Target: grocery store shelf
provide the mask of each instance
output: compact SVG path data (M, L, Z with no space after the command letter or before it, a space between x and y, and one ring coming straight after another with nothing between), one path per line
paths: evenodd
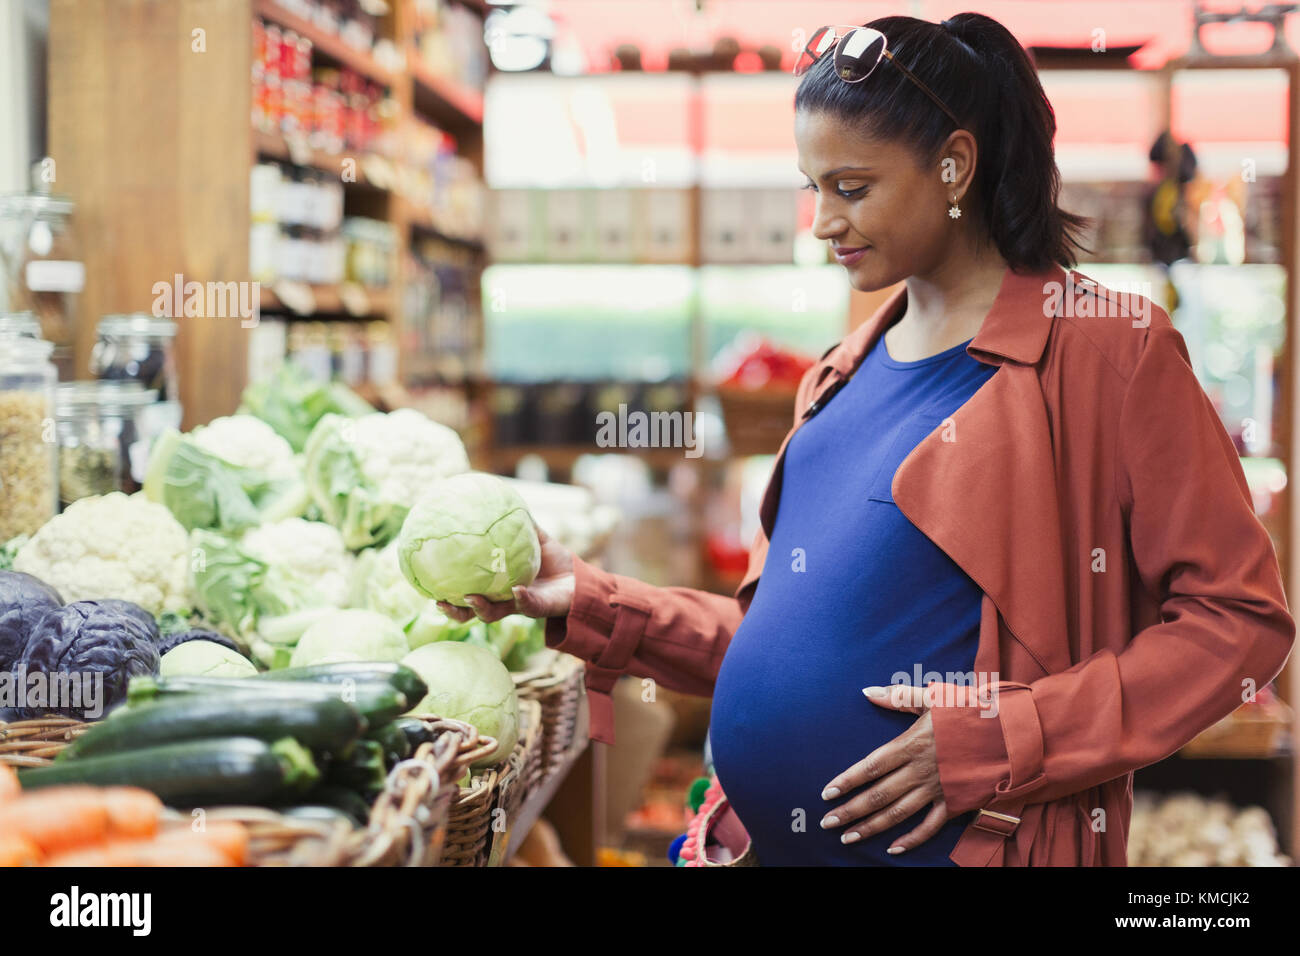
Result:
M369 53L347 44L340 37L289 11L273 0L255 0L254 7L255 14L286 29L291 29L312 42L315 51L364 76L371 80L386 86L394 85L394 76Z
M253 129L254 151L258 156L319 170L338 178L345 186L359 186L388 192L393 175L391 163L382 156L335 154L312 148L303 141L293 141L282 134ZM344 168L344 162L351 162L355 165Z
M438 125L453 131L460 128L481 126L483 118L483 92L434 74L421 62L417 53L413 49L408 55L409 68L414 82L414 109Z
M492 448L494 465L497 471L512 470L524 456L534 455L542 458L549 467L565 470L571 469L578 458L585 455L628 454L641 458L653 468L670 468L683 462L701 463L711 461L704 458L687 458L682 448L644 448L604 447L585 445L503 445Z
M408 216L408 220L412 228L431 237L447 242L462 246L476 252L483 252L485 248L484 243L481 238L456 235L445 231L436 225L427 210L421 211L417 206L411 206Z
M389 288L367 287L347 283L336 285L312 285L291 283L287 289L284 284L263 285L261 289L261 309L265 312L287 312L301 316L350 316L356 318L383 318L389 315L392 299Z

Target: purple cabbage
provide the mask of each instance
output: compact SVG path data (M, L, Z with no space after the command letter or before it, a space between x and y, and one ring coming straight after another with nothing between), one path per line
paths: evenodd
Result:
M142 609L123 601L109 599L80 601L45 613L31 632L17 668L20 674L29 675L35 672L79 674L83 682L102 676L102 693L98 701L83 699L81 707L65 702L63 706L26 707L21 714L28 718L51 714L82 719L96 719L126 699L128 682L132 676L158 674L157 624Z

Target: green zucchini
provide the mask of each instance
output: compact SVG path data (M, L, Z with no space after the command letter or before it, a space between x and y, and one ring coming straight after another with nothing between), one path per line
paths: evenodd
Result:
M410 756L411 752L410 742L403 730L391 722L367 733L365 739L376 742L382 747L385 765L390 768L398 762Z
M361 794L374 792L383 788L387 778L383 750L378 742L363 739L356 743L349 757L336 759L330 765L325 775L326 781L330 784L346 788Z
M349 680L358 683L385 681L403 694L413 705L424 699L428 692L428 686L413 669L397 663L377 662L369 663L339 662L269 671L255 676L249 679L259 681L298 681L312 683L338 683Z
M75 784L136 786L154 792L164 803L181 807L211 804L266 804L308 791L320 777L309 751L290 738L271 743L247 737L225 737L183 742L79 759L21 771L19 780L24 790Z
M294 681L265 681L252 678L162 677L140 676L132 679L128 689L128 700L131 705L172 695L216 695L228 701L256 699L260 697L301 698L308 700L339 699L354 706L364 717L369 727L376 727L388 722L410 709L407 697L385 682L374 681L347 685L333 685Z
M310 749L331 751L343 748L362 734L367 725L358 708L337 698L307 699L269 694L235 702L224 694L166 696L156 701L133 706L113 720L100 723L72 742L60 755L59 759L77 759L92 755L138 749L178 741L218 737L244 736L272 742L289 736Z
M402 717L393 721L390 725L401 730L408 740L410 753L414 753L422 744L433 741L437 735L424 720L413 717Z

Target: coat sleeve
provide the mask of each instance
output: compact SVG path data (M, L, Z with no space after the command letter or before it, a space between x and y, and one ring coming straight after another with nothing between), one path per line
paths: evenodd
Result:
M1100 650L1067 670L1026 684L1002 682L993 686L998 719L989 719L973 706L936 706L931 709L942 789L950 812L960 813L1004 800L1035 804L1082 791L1169 756L1275 678L1288 658L1295 632L1272 542L1253 510L1249 489L1236 450L1191 368L1181 333L1167 325L1153 328L1127 386L1119 419L1115 482L1127 523L1132 566L1149 593L1160 596L1160 622L1138 632L1120 652Z

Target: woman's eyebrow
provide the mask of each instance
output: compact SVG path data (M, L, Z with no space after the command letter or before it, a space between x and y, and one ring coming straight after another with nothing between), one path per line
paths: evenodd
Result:
M820 179L825 180L845 172L871 172L871 167L861 167L843 166L831 170L823 174ZM810 179L814 178L799 168L799 172Z

